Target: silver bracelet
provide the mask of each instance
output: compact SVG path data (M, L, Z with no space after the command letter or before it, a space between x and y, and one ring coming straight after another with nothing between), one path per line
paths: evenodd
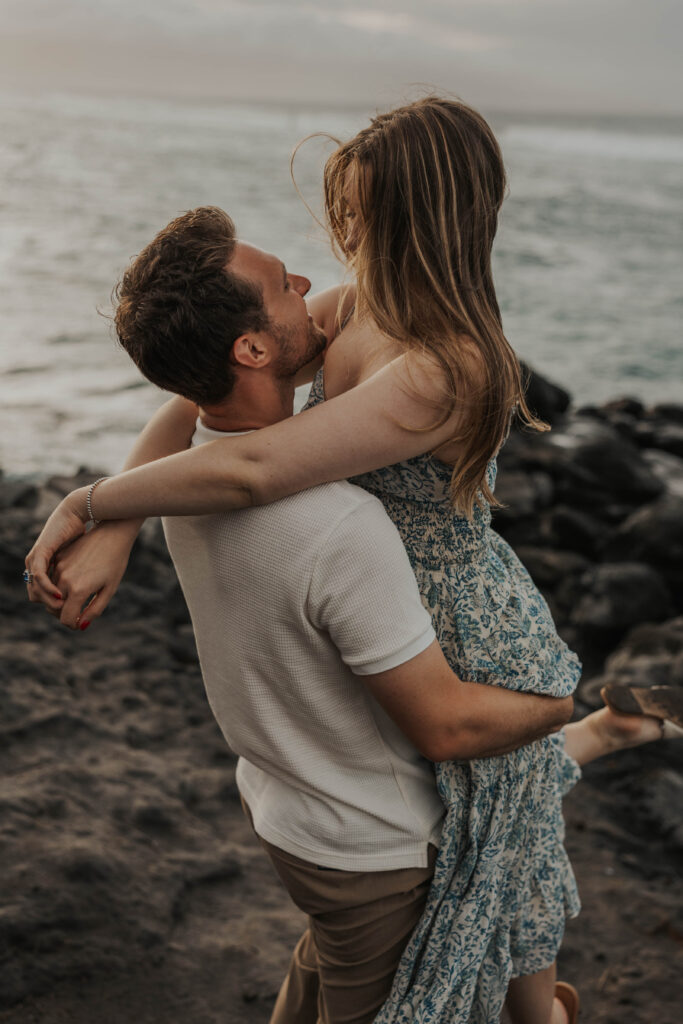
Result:
M97 486L109 477L101 477L91 484L87 492L86 507L89 521L94 525L98 525L99 521L95 519L92 508L92 496Z

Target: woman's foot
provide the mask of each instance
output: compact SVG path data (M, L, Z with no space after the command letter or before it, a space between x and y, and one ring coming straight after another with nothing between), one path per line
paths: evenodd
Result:
M550 1024L577 1024L580 1007L580 1002L577 990L571 985L565 982L557 982L555 988L555 998L553 1002L553 1009Z
M662 728L660 719L644 715L624 714L614 711L611 707L607 706L587 717L586 721L594 731L599 741L600 747L604 753L608 753L654 741L662 738Z
M553 1001L553 1005L549 1024L570 1024L570 1019L566 1009L556 996Z
M683 729L683 687L667 685L642 686L614 683L604 687L601 693L606 703L619 713L653 716L663 720L667 720Z

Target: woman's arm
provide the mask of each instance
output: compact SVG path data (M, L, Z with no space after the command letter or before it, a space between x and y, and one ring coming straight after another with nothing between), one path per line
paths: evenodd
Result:
M217 440L105 480L97 489L92 503L97 520L153 515L198 515L268 503L313 486L367 472L425 453L444 443L455 432L455 415L437 428L430 429L438 414L431 402L442 396L440 378L429 380L426 363L414 363L410 368L402 355L355 388L300 414L243 436ZM86 520L85 498L86 487L65 498L71 511Z
M132 547L145 518L111 520L88 532L64 549L56 558L51 575L54 585L47 591L38 584L30 587L30 600L43 602L69 628L83 628L102 613L114 594L125 571ZM138 437L124 465L124 470L136 467L185 449L189 446L197 417L197 405L176 395L157 411ZM97 596L87 604L87 616L81 614L85 603L93 594ZM55 597L57 590L62 597Z
M312 486L376 469L433 450L453 436L458 426L457 410L436 429L433 425L444 396L442 376L426 358L399 357L355 388L299 415L245 435L214 441L109 478L97 487L92 504L96 519L128 519L157 515L185 515L204 514L268 503ZM82 532L87 516L85 487L69 494L53 513L27 559L27 567L37 575L44 573L56 550Z

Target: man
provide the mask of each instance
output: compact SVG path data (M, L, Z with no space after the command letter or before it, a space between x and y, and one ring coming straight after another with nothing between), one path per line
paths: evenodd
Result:
M309 916L309 927L298 944L272 1016L276 1024L371 1022L385 999L404 946L420 916L432 876L444 810L437 793L431 761L484 756L507 751L562 727L573 703L462 682L451 672L439 647L397 531L375 498L347 482L317 487L266 506L215 515L165 520L167 541L191 613L208 699L225 737L239 757L237 782L255 831L296 904ZM231 219L215 208L200 208L172 221L134 261L119 286L116 325L120 341L149 380L196 403L201 408L193 444L269 425L291 415L297 373L321 353L327 338L307 312L308 279L288 272L277 258L236 239Z

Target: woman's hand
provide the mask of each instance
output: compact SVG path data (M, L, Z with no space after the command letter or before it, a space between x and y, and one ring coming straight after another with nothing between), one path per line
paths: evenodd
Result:
M115 592L125 572L131 551L139 530L140 521L115 521L101 524L60 551L55 558L52 577L64 599L59 616L60 621L69 628L83 630L104 611Z
M25 565L28 572L33 578L27 585L29 601L45 604L51 611L58 612L62 609L61 592L57 596L57 589L50 576L53 559L61 549L85 533L86 523L83 517L86 508L87 486L72 492L66 496L49 517L37 540L25 559Z

